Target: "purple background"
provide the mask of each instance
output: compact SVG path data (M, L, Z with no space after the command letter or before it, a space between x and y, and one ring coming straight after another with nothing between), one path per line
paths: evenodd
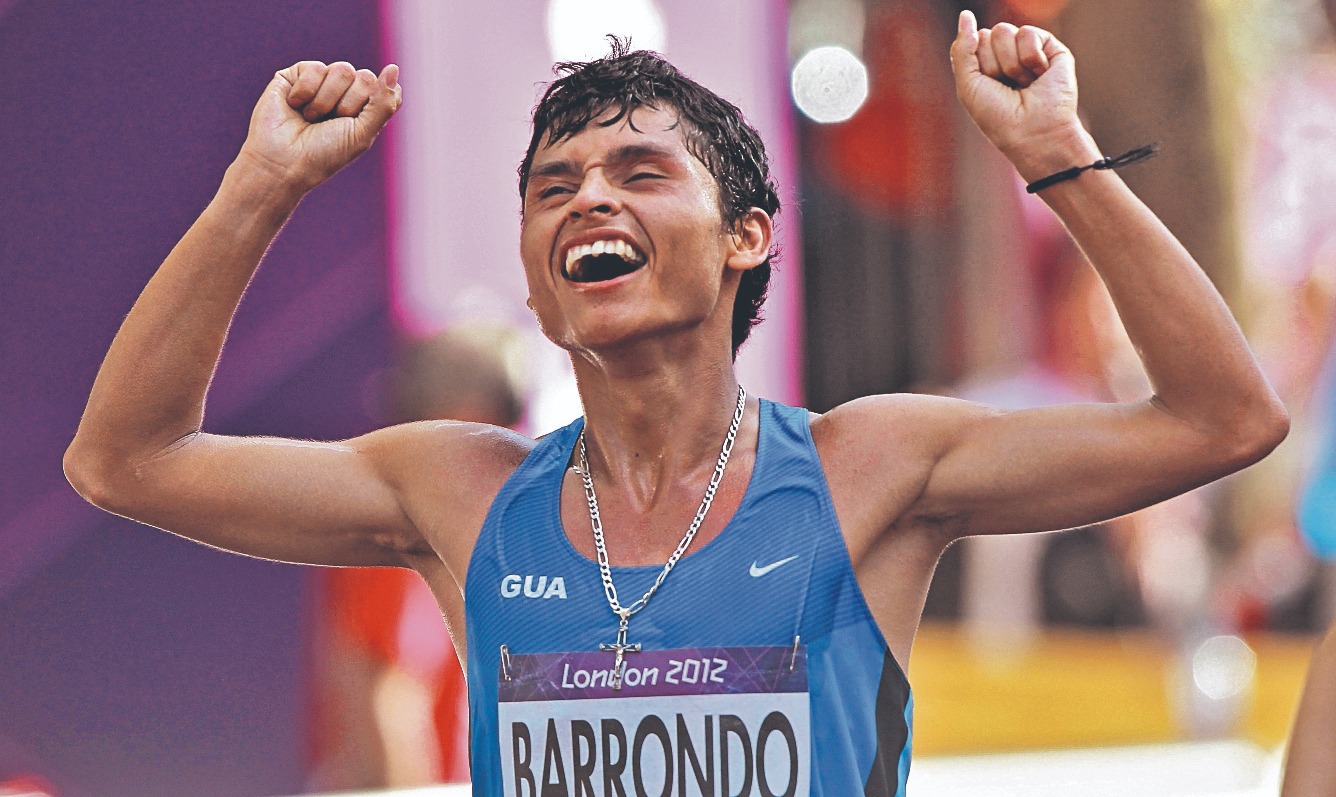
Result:
M380 66L378 3L367 0L96 3L61 0L0 0L0 64L6 120L0 127L0 411L4 432L0 455L0 778L22 772L40 773L68 795L256 795L299 791L302 777L303 625L306 570L226 555L84 506L63 479L59 459L75 428L98 364L123 316L152 272L206 204L244 136L251 106L273 72L305 57ZM269 255L239 315L211 396L206 429L338 439L378 426L374 384L388 347L381 154L375 150L306 200Z

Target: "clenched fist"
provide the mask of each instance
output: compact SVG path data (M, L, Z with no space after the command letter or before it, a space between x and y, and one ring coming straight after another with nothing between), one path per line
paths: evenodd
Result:
M402 102L397 65L387 65L378 76L367 69L356 69L345 61L327 65L317 61L303 61L275 74L253 111L249 132L239 157L302 192L315 187L365 152Z
M1028 163L1041 172L1052 167L1037 164L1036 154L1047 150L1059 168L1078 164L1063 158L1087 156L1082 150L1094 149L1077 116L1077 87L1074 58L1069 50L1051 33L1029 25L1021 28L1003 22L989 29L978 29L974 15L967 10L960 15L958 33L950 52L958 98L984 135L1019 167L1028 180L1044 174L1026 174Z

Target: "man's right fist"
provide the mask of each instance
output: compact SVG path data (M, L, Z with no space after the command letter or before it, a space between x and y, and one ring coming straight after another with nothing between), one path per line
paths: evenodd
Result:
M315 187L366 151L402 102L398 65L388 64L378 76L369 70L356 70L347 61L327 65L317 61L303 61L275 74L254 109L247 138L240 156L283 182L304 191Z

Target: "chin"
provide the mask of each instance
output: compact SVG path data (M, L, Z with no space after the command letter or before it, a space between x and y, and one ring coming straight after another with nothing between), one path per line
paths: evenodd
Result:
M727 315L721 327L731 343L731 307L716 306L720 297L707 295L688 295L691 291L679 290L677 296L657 291L616 292L619 295L582 296L573 301L559 300L541 303L538 319L544 334L558 346L572 352L609 353L650 342L678 337L708 335L715 314L722 312Z

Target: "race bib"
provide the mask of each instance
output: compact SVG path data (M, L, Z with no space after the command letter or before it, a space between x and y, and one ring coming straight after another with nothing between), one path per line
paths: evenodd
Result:
M510 656L503 660L499 681L498 731L505 797L805 797L809 794L810 734L806 649L802 646L714 648L647 651L627 654L622 689L609 687L614 656L603 651Z

